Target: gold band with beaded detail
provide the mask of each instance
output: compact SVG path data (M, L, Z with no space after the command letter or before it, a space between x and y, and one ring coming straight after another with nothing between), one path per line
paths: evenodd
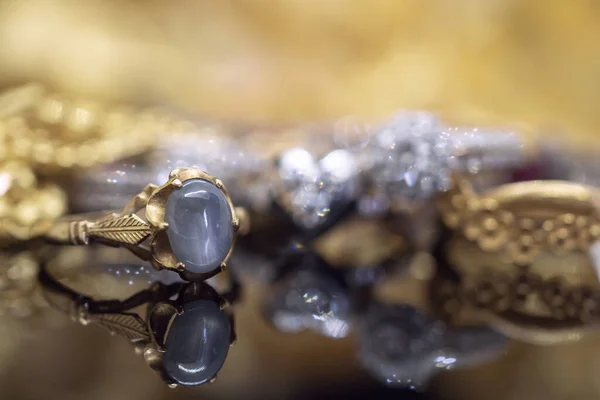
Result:
M451 232L444 249L444 257L455 276L439 288L436 294L444 313L466 315L465 307L510 336L523 340L544 344L577 339L586 331L600 328L600 286L597 256L600 227L599 191L595 188L580 184L562 181L530 181L503 185L482 194L475 193L468 183L462 182L453 190L440 197L438 207L445 223Z

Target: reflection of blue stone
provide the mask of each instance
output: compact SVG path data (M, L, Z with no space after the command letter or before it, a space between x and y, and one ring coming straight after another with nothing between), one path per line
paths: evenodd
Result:
M201 179L192 179L184 182L182 188L174 190L167 201L165 219L168 224L167 233L172 250L178 261L184 263L188 271L196 273L205 273L216 269L225 259L232 245L233 235L232 214L227 199L222 191L211 182Z
M214 302L206 300L198 300L184 306L184 314L176 316L169 330L165 345L166 350L163 359L163 367L169 377L179 384L188 386L204 384L216 375L224 363L227 356L230 344L230 325L228 317Z

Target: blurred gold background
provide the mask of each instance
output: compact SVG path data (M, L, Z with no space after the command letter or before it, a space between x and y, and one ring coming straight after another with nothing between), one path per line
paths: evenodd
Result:
M600 124L600 5L592 1L444 0L372 0L368 1L256 0L235 2L199 0L162 1L92 0L0 0L0 87L37 80L61 92L79 94L111 102L167 105L197 115L254 125L288 124L333 119L346 115L380 118L399 108L425 108L438 111L448 118L478 124L505 124L520 127L529 137L544 140L551 134L578 148L596 146ZM264 398L279 398L298 393L310 386L342 384L366 379L355 366L352 339L334 341L307 334L292 338L271 332L262 322L257 311L257 288L238 311L240 344L233 350L217 384L190 391L164 389L160 381L121 339L108 337L103 331L66 324L41 337L8 320L0 326L2 358L0 398L89 399L124 398L239 398L241 392ZM516 345L506 358L487 366L448 374L435 381L434 388L444 398L473 399L587 399L600 397L596 376L599 369L598 340L591 338L579 343L549 348Z
M449 118L477 122L514 124L535 132L542 130L558 132L578 145L595 138L600 124L597 108L600 98L600 8L593 1L445 0L300 1L294 0L219 2L204 0L157 1L87 0L74 3L66 0L1 0L0 5L0 83L39 80L57 89L98 95L112 99L172 104L194 113L255 123L296 122L333 118L349 114L380 118L399 108L427 108L443 112Z

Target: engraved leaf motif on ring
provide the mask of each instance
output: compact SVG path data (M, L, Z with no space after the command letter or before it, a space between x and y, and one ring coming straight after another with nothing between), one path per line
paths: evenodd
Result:
M141 339L148 340L150 336L149 332L145 323L139 316L133 314L123 313L121 314L104 314L93 317L93 321L103 326L113 333L131 340L137 340Z
M128 244L137 245L146 239L151 233L151 229L148 224L135 214L132 214L95 224L88 229L88 235L93 238L124 244Z

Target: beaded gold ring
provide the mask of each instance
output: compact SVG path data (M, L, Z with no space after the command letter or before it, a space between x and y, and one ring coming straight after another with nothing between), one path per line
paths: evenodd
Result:
M546 344L579 339L587 331L600 327L600 286L597 254L599 249L600 225L599 193L597 189L582 184L562 181L528 181L503 185L482 194L475 193L467 182L461 182L455 189L439 197L439 207L443 220L450 231L441 258L446 260L453 278L434 290L444 312L451 314L474 315L479 321L484 320L508 336L539 344Z

